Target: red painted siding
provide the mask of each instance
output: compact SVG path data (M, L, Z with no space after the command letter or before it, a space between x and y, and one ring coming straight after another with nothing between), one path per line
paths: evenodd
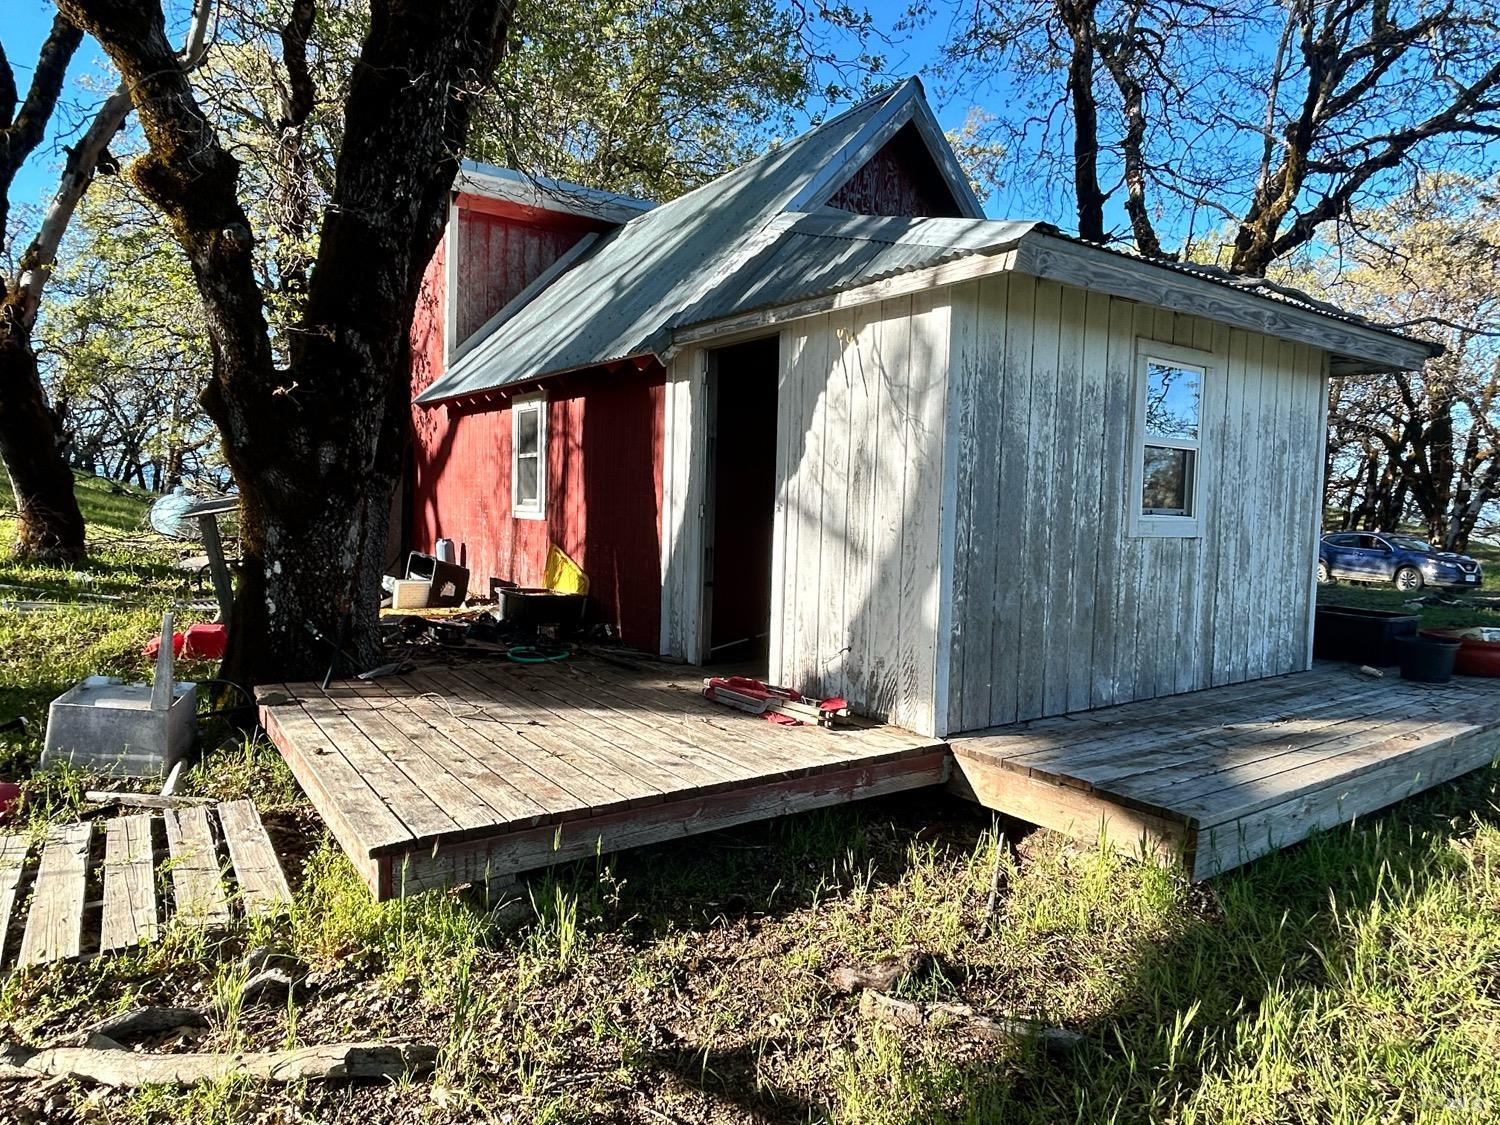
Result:
M540 212L467 195L459 195L459 241L462 252L458 272L456 323L456 340L463 341L590 231L605 229L599 224L561 214Z
M963 215L949 188L940 174L915 125L907 123L828 201L830 206L859 214L920 217L957 217Z
M548 407L547 503L545 520L513 519L510 513L511 413L504 399L413 408L408 538L414 549L431 551L440 537L453 538L470 570L475 591L486 592L492 576L531 585L540 583L549 542L565 550L589 574L594 618L615 625L626 642L655 652L659 640L661 451L664 372L656 365L643 372L582 372L547 381ZM485 238L460 236L465 261L460 262L459 277L486 278L486 319L536 274L572 242L539 229L536 250L522 246L522 224L484 227ZM413 395L428 386L443 371L443 288L445 247L441 245L427 272L413 330ZM502 281L490 285L489 256L497 242L507 249L494 261ZM482 228L471 218L470 232Z

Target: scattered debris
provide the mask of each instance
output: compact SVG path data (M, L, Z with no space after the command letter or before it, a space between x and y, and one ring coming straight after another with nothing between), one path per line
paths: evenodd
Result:
M412 670L415 666L411 661L401 660L380 665L367 671L357 674L356 679L366 682L392 675L396 675Z
M759 680L743 676L707 677L704 682L703 694L705 698L749 713L763 716L769 721L787 725L810 723L831 727L845 723L850 715L850 709L846 699L835 697L821 700L810 698L791 688L767 684Z
M210 1026L207 1016L198 1009L175 1007L149 1006L117 1014L100 1020L88 1029L90 1036L105 1036L119 1043L148 1036L184 1031L206 1029Z
M191 1085L245 1078L281 1084L303 1081L414 1077L432 1072L438 1053L437 1046L405 1043L353 1042L262 1052L151 1054L134 1052L122 1048L60 1047L34 1049L13 1044L0 1050L0 1081L67 1078L115 1087L132 1088L150 1084Z
M1049 1049L1073 1048L1084 1041L1078 1032L1033 1020L1013 1017L999 1018L982 1015L965 1005L938 1003L921 1004L898 999L876 990L865 990L861 996L860 1011L863 1016L889 1025L907 1029L953 1025L966 1033L989 1039L1008 1041L1036 1040Z
M87 790L84 795L87 802L112 807L139 808L158 810L173 808L210 807L216 803L215 798L164 793L160 795L122 791Z
M247 977L239 989L239 999L245 1004L268 1003L274 1005L284 1005L288 999L297 1000L309 975L307 964L291 954L281 953L260 946L247 954L245 960Z
M913 950L882 958L870 967L842 966L835 968L829 977L829 982L838 992L853 993L869 989L884 991L891 989L904 977L924 969L930 964L930 956L920 951Z

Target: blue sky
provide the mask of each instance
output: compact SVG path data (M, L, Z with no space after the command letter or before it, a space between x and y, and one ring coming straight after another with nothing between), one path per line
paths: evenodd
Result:
M86 125L92 108L97 106L113 83L113 71L93 40L86 37L69 69L67 86L47 138L18 174L12 196L13 204L45 204L64 158L61 146ZM38 50L52 24L54 7L44 0L3 0L6 10L0 25L0 36L22 97L30 84Z
M18 175L12 197L13 203L43 205L49 195L64 156L60 147L85 125L91 109L112 86L113 71L94 41L86 37L70 68L68 85L57 120L45 143L33 155ZM54 10L48 0L0 0L6 10L0 25L0 35L22 91L29 85L38 49L51 25ZM945 28L930 25L882 46L890 73L900 75L920 72L934 60ZM879 28L893 28L908 5L900 0L877 0L867 5ZM935 83L927 82L928 91L945 129L962 125L968 108L966 101L940 106Z

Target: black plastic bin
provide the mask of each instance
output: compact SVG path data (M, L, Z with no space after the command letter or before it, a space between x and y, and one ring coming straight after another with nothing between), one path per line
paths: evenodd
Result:
M582 624L587 603L587 596L582 594L563 593L541 588L503 587L498 589L501 619L507 624L523 626L556 625L574 629Z
M457 564L444 562L431 555L414 551L407 556L406 577L410 579L427 580L431 581L431 592L427 603L429 607L456 607L462 605L467 595L470 573L467 568Z
M1456 657L1461 646L1460 640L1417 635L1398 637L1393 644L1398 654L1401 678L1412 681L1439 684L1448 682L1452 678Z
M1329 606L1316 609L1314 632L1314 655L1319 658L1343 661L1379 667L1387 667L1398 663L1396 638L1417 635L1418 617L1413 614L1348 607Z

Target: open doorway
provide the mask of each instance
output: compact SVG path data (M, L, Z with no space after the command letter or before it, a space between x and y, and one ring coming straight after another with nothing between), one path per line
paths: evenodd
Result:
M705 662L756 665L763 675L768 651L771 604L771 568L776 486L777 397L779 338L774 336L715 350L709 354L707 407L708 427L703 617L706 640Z

